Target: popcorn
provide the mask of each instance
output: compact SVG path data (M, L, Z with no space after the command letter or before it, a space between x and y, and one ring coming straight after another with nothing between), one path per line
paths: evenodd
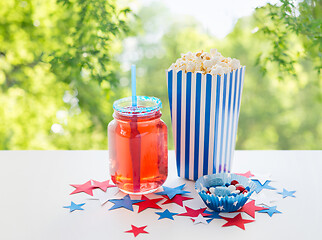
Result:
M240 66L240 61L234 58L234 59L231 60L230 64L232 69L235 70L239 68L240 68L241 64Z
M211 49L209 53L203 51L203 50L194 53L190 52L185 54L181 54L181 58L177 59L175 63L170 66L169 70L174 70L179 71L181 70L187 72L191 72L195 73L199 72L203 74L209 73L213 75L218 75L222 76L223 74L227 74L234 70L241 68L240 61L234 58L232 60L230 57L226 58L219 52L215 49Z

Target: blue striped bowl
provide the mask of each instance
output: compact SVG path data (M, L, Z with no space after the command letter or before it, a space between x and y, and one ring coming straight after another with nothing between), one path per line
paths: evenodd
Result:
M249 198L254 191L256 187L255 183L251 180L243 176L227 173L217 173L219 174L206 175L201 177L197 180L195 184L195 188L199 195L205 203L207 207L215 211L220 212L233 212L238 210L242 208ZM245 187L249 186L250 190L247 194L239 194L236 196L230 196L220 197L205 193L204 191L201 191L202 187L211 187L209 184L210 180L218 177L223 179L224 183L229 183L233 180L236 180Z

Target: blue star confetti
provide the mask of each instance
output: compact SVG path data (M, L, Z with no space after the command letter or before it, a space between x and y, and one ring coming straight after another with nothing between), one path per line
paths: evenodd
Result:
M219 214L220 212L211 211L205 210L204 213L209 214L211 215L205 216L205 218L211 218L206 220L208 221L206 222L210 223L212 220L217 219L222 219L220 215Z
M174 220L173 216L179 214L177 213L170 212L167 208L164 212L154 212L160 216L158 219L159 220L164 218L168 218L169 219Z
M283 188L283 192L277 192L282 195L283 195L283 198L290 197L294 197L295 199L294 193L297 191L287 191L287 190Z
M276 209L278 207L276 206L272 206L274 207L270 207L267 209L259 211L259 213L267 213L271 218L273 214L276 213L283 213L281 212Z
M166 195L171 199L178 194L180 194L191 193L188 191L181 190L184 188L185 184L182 185L174 188L172 188L163 186L163 189L164 191L156 193L156 194L161 195Z
M75 203L71 201L71 205L69 206L63 206L63 208L69 208L70 210L70 212L72 212L76 210L85 210L81 207L84 205L85 205L85 203L79 204L75 204Z
M262 191L264 189L276 190L276 188L269 186L269 183L272 182L268 180L262 185L260 182L260 181L252 179L254 180L251 180L255 183L256 187L255 192L258 193Z
M120 199L110 199L109 201L113 203L114 203L114 207L113 205L109 210L111 210L123 207L124 208L129 209L127 210L133 211L133 207L132 204L141 202L144 200L131 200L130 196L128 195L127 194L124 198Z

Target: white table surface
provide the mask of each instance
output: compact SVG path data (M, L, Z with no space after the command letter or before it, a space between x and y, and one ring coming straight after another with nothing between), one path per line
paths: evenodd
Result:
M256 213L256 221L245 225L245 231L234 226L225 228L221 227L226 221L222 219L215 219L208 225L200 224L194 225L188 217L175 217L175 222L168 219L157 220L159 216L155 213L156 209L149 209L137 214L138 207L134 205L134 213L125 209L108 210L113 204L109 202L101 206L98 200L88 200L88 195L84 193L69 195L75 189L68 184L81 184L91 179L102 181L108 178L108 151L0 151L0 239L8 240L12 239L23 240L93 239L97 240L110 239L213 239L321 239L322 209L322 151L236 151L233 167L233 172L244 172L249 171L263 173L271 173L274 181L270 184L280 190L284 187L289 190L296 190L296 198L289 197L284 199L280 196L276 203L277 207L284 214L274 214L272 218L265 213ZM170 150L169 159L169 176L165 186L175 186L185 182L195 199L183 202L186 206L197 208L205 206L199 197L194 191L194 182L176 177L174 156L174 152ZM134 238L133 234L123 232L130 229L131 224L138 226L149 225L145 230L150 234L141 234ZM69 214L69 210L61 207L70 204L70 200L79 203L85 202L84 211L75 211ZM185 209L175 204L160 205L173 212L182 213ZM112 198L122 198L123 194L119 193ZM243 218L252 219L247 214L243 213ZM151 193L150 197L160 197Z

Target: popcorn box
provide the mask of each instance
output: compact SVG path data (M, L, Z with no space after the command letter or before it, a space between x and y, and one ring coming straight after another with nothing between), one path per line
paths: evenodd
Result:
M236 70L222 76L207 74L171 70L167 71L167 82L174 142L178 175L186 179L195 180L202 176L215 173L226 172L230 172L235 148L237 130L244 79L245 65Z

